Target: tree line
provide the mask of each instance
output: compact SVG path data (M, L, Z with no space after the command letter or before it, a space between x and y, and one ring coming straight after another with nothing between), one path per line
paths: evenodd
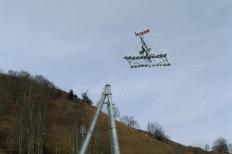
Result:
M45 77L41 75L37 75L33 76L25 71L19 71L19 72L11 70L5 73L0 72L0 122L9 123L8 129L0 128L0 146L7 148L7 153L18 154L36 154L53 153L57 154L64 153L76 154L78 152L80 144L82 143L85 134L80 132L81 128L88 125L87 124L85 117L85 112L79 109L78 113L73 113L71 109L69 112L63 112L63 110L67 110L66 104L62 106L62 102L56 100L60 98L65 103L69 102L62 98L68 97L71 100L76 102L85 102L91 105L91 100L85 92L82 96L83 101L76 101L78 97L69 93L68 95L57 87ZM99 131L98 126L93 136L93 141L92 141L89 149L89 153L97 153L106 154L110 153L110 146L107 139L102 138L98 135ZM62 113L55 116L58 118L55 122L50 116L56 115L57 106L62 107ZM63 140L67 143L67 149L61 149ZM59 134L57 133L62 130L65 134ZM74 114L77 116L73 117L68 114ZM66 116L71 116L65 120L64 120ZM77 121L73 122L73 118L77 119ZM52 140L56 138L55 142ZM65 127L62 129L59 127ZM68 115L61 115L66 114Z
M218 137L213 143L211 148L210 145L206 144L202 146L196 146L206 151L213 151L228 154L232 154L232 144L228 143L228 142L225 138L221 137ZM146 131L150 137L154 138L160 141L169 141L166 139L169 139L169 135L165 132L164 128L157 122L148 122L147 125ZM116 113L115 117L119 119L119 121L120 121L130 128L137 129L141 128L140 127L139 122L132 116L125 115L120 117L120 114L118 108L115 107L115 113Z
M1 99L0 108L0 116L5 115L9 113L14 113L17 108L20 112L20 114L16 114L15 121L17 121L14 128L8 129L8 136L4 139L9 141L12 145L5 145L10 147L12 153L17 153L21 154L25 153L32 154L42 154L50 151L47 146L48 142L48 136L49 130L46 117L48 116L47 109L44 104L48 102L61 96L62 92L51 82L45 77L41 75L32 76L28 72L24 71L19 71L19 72L11 70L4 74L8 74L11 78L6 77L5 78L3 74L3 82L0 82L0 101ZM157 122L148 122L146 132L147 130L148 135L158 140L163 141L169 138L161 125ZM69 129L70 143L70 154L73 154L77 152L79 147L77 146L83 141L81 135L77 136L78 132L79 134L80 125L74 123L72 127ZM202 148L207 151L211 150L219 152L228 153L232 153L232 144L229 144L225 138L220 137L214 141L212 147L206 145ZM125 115L120 117L120 113L117 107L114 107L115 118L122 122L130 128L136 129L140 128L139 122L132 116ZM99 144L93 142L90 150L94 151L99 150L107 153L109 149L106 149ZM90 105L93 104L86 91L81 96L83 101ZM69 100L79 100L78 96L74 94L73 90L70 90L67 96ZM55 153L57 154L60 153L59 145L56 145ZM96 134L93 141L99 139ZM17 139L12 140L13 134ZM0 73L0 75L4 72ZM12 109L12 105L14 106Z
M211 147L209 147L211 146L207 144L199 146L201 148L207 151L212 151L228 154L232 154L232 145L231 143L227 143L229 142L223 137L218 137L213 143Z

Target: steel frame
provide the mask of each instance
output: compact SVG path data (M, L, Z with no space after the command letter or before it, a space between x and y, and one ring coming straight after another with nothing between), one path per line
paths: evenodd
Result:
M100 100L97 105L97 110L92 120L91 124L84 141L81 147L79 154L86 154L91 138L93 133L102 108L104 104L107 104L109 121L109 124L111 132L111 148L112 154L120 154L120 150L119 148L117 132L116 128L116 124L114 114L112 99L111 86L108 84L106 84Z

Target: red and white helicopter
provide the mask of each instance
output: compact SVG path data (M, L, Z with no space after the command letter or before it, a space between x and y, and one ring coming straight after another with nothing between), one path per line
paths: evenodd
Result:
M167 58L167 54L156 54L151 52L151 48L148 47L144 40L144 35L148 33L150 31L148 28L147 30L137 33L135 33L136 36L140 38L141 48L141 50L137 52L140 53L136 56L125 56L124 59L129 63L131 68L146 67L163 66L169 66L171 65L168 60Z

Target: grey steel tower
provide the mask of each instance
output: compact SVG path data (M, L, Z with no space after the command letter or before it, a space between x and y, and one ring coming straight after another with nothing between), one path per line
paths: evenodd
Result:
M114 114L112 99L111 86L108 84L106 84L104 90L100 99L97 105L97 110L93 118L89 129L88 130L86 137L82 145L80 150L80 154L86 154L87 149L88 147L93 133L102 108L104 104L107 104L108 112L109 122L111 133L111 141L112 153L115 154L120 154L120 150L119 148L117 132L116 128L116 124Z

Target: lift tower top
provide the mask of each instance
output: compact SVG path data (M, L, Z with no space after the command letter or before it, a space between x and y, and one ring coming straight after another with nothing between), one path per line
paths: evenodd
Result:
M100 99L97 105L97 110L92 120L90 127L88 131L85 139L82 145L80 150L80 154L86 154L87 150L88 147L93 133L102 108L104 104L107 104L109 121L109 124L111 132L111 144L112 150L111 148L112 154L120 154L120 151L118 142L118 138L116 128L116 122L115 122L113 106L112 99L111 86L108 84L106 84L104 90Z

